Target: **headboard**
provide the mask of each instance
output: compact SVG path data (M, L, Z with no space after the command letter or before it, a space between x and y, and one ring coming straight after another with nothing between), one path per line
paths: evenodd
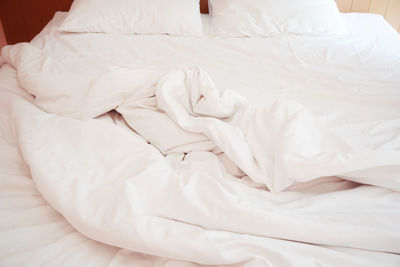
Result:
M68 11L73 1L74 0L0 0L0 17L8 44L13 44L19 42L29 41L42 30L47 23L52 19L56 11Z
M208 0L200 0L200 9L201 13L205 14L209 13L208 2Z
M18 42L29 41L40 32L43 27L51 20L56 11L68 11L73 1L74 0L0 0L0 18L3 25L8 44L13 44ZM381 14L391 23L396 30L400 31L400 0L336 0L339 8L342 12L369 12ZM208 13L208 0L200 0L200 7L201 13Z

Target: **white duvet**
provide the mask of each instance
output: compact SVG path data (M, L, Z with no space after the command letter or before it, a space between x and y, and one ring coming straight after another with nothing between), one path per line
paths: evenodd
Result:
M375 93L375 83L383 84L382 97L374 97L385 111L363 119L344 105L339 106L347 117L339 119L338 113L317 111L320 104L306 105L311 98L277 97L261 101L251 99L261 91L256 88L240 88L240 79L234 90L215 85L205 66L171 63L137 66L106 60L94 67L88 67L90 52L84 52L77 66L78 57L57 53L38 45L20 44L2 50L3 74L14 75L23 89L4 89L1 93L3 124L8 126L19 150L41 195L81 234L103 243L128 250L167 258L204 264L221 264L289 266L299 264L321 264L326 265L373 266L382 261L395 267L400 261L394 253L400 253L400 208L399 203L400 137L399 106L387 103L399 103L400 59L381 56L374 66L373 77L365 77L365 85L359 80L357 84L369 100ZM315 90L307 79L299 90L307 92ZM324 103L337 104L334 97ZM331 82L332 90L342 84ZM352 84L354 75L343 83ZM333 96L340 97L340 92L328 92ZM376 66L390 62L390 66ZM131 263L140 259L133 256Z

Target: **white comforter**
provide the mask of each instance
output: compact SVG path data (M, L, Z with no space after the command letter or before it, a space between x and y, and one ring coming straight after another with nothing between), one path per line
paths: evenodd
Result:
M137 69L110 67L106 70L82 73L71 71L72 67L60 64L40 50L28 44L21 44L3 49L1 59L16 68L19 84L36 98L32 100L24 91L6 90L1 93L2 110L17 139L17 145L41 194L73 227L86 236L104 243L133 251L203 264L222 264L245 263L283 266L309 262L310 258L318 258L326 265L373 266L381 256L389 265L398 263L395 255L385 254L375 257L375 252L400 253L400 233L397 228L400 222L400 186L399 178L400 154L399 140L400 124L396 119L335 127L329 127L299 103L287 100L278 100L262 105L253 105L238 93L230 90L219 91L206 72L198 68L143 68ZM346 255L323 246L345 247L372 251L364 258L356 257L344 249ZM120 125L110 124L104 114L114 108L127 121L126 126L118 113L113 115ZM367 185L358 185L352 182L337 183L340 179L328 176L337 176ZM311 183L322 183L322 188L302 190ZM323 189L331 183L336 185Z

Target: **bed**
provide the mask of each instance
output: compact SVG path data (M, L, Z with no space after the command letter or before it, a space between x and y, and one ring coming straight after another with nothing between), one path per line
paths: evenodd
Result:
M0 266L281 266L400 266L400 58L400 36L380 15L355 13L340 14L348 30L347 38L294 35L239 37L214 37L210 32L211 15L201 14L202 37L149 34L72 33L59 30L69 13L58 11L48 25L30 42L7 47L2 51L0 74L0 158ZM267 148L274 148L274 175L264 181L265 171L257 169L268 160ZM245 161L246 150L252 150L251 162Z

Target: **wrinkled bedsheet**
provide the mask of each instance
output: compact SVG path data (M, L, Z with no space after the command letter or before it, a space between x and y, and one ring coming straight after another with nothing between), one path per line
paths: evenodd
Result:
M133 70L115 67L104 73L72 74L62 72L56 61L28 43L2 49L2 59L16 68L19 84L35 98L35 102L41 110L25 100L6 94L2 97L3 105L9 109L20 149L37 187L45 199L79 231L89 237L104 243L148 254L208 264L225 264L227 259L216 253L220 251L210 239L209 230L283 239L322 245L347 247L396 253L400 253L398 225L400 220L398 213L386 212L384 221L374 216L346 216L347 207L341 207L340 212L323 216L308 212L302 212L302 208L279 209L267 199L276 198L274 194L300 182L307 182L318 178L339 175L360 183L377 185L399 192L400 153L397 139L388 138L392 132L399 132L400 124L390 124L373 139L364 141L368 146L358 147L321 124L306 108L293 101L278 100L270 106L252 106L239 94L230 90L219 91L206 72L196 67L168 70L154 68ZM121 115L132 130L114 129L94 119L114 109ZM265 185L265 190L258 190L240 183L238 179L245 179L256 186ZM351 202L354 196L348 192L339 201ZM357 198L370 194L375 188L367 187ZM244 261L248 256L244 243L242 254L237 260ZM372 206L382 212L382 203L376 202ZM379 220L380 229L369 230L377 224Z
M375 266L384 262L388 267L399 264L400 233L397 229L400 221L399 152L400 121L396 118L335 126L329 117L317 116L304 103L282 97L256 105L239 91L218 87L208 73L200 67L155 66L136 68L117 65L89 72L80 72L29 44L19 44L2 50L2 71L17 81L22 88L1 90L2 132L12 131L10 141L21 155L26 165L36 187L49 204L65 218L71 226L89 239L80 236L73 242L99 242L124 249L118 252L96 243L89 243L93 251L103 251L104 257L109 259L114 256L119 264L126 263L188 265L192 262L218 265L281 266L306 265ZM387 90L396 89L396 79L388 79ZM143 256L135 252L158 256Z

